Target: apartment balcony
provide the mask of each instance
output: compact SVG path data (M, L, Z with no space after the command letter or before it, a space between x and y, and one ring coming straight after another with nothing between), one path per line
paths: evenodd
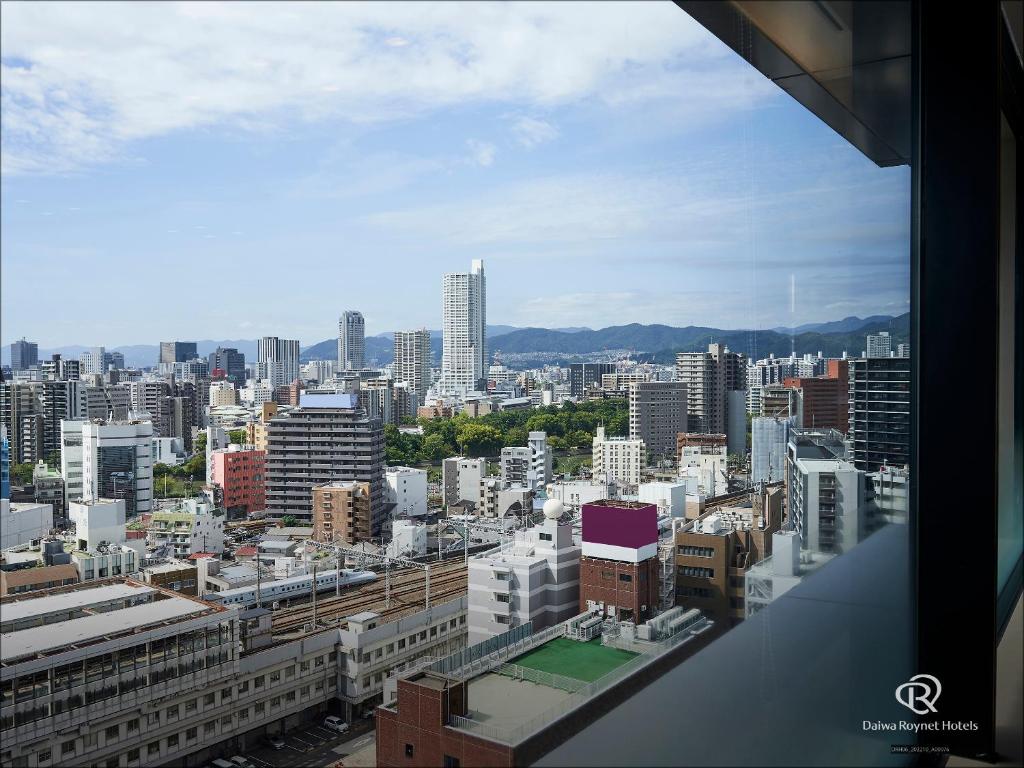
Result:
M502 594L510 594L512 585L510 580L500 580L491 578L487 578L483 583L488 589L494 592Z

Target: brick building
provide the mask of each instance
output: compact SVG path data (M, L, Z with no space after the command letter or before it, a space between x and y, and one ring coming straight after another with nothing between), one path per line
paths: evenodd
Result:
M676 533L676 603L687 608L696 608L724 628L734 626L745 617L745 575L748 569L771 554L771 535L781 529L783 514L783 488L777 487L753 494L748 504L709 511Z
M582 556L580 562L580 612L599 606L605 615L639 623L653 617L658 601L658 569L657 551L658 537L657 506L653 504L613 500L603 500L582 506Z

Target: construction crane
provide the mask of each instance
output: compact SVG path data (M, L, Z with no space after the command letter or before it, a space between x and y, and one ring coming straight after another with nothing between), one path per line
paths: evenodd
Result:
M421 569L425 574L425 608L430 608L430 565L402 557L395 557L388 555L385 550L383 554L369 553L361 550L338 544L324 543L308 539L306 546L329 552L333 551L336 555L340 572L345 556L353 557L360 566L368 561L384 565L385 575L385 606L390 608L390 569L396 564L400 566ZM340 596L340 577L336 583L336 594Z

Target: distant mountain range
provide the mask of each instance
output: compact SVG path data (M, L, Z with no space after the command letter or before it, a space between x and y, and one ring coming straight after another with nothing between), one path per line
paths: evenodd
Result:
M488 346L492 354L497 350L503 355L549 354L556 357L593 354L609 350L630 350L643 360L671 363L676 352L706 349L708 343L722 342L733 351L763 357L768 355L787 356L793 348L799 354L822 352L825 356L837 356L845 352L855 357L864 350L866 334L889 330L896 344L906 342L909 332L909 313L895 317L876 315L864 318L848 317L838 321L766 330L725 330L708 327L631 324L594 330L580 327L555 329L488 326ZM155 344L107 348L124 354L126 365L142 367L155 365L160 348ZM366 338L366 359L381 365L391 363L393 355L393 334L381 334ZM257 340L203 340L197 342L197 352L204 357L219 346L237 348L250 362L256 359ZM337 339L331 338L301 349L300 360L337 359ZM87 347L78 344L50 349L39 349L40 360L47 359L55 353L76 359ZM440 361L442 341L440 331L431 331L431 347L435 364ZM10 349L6 344L2 349L2 362L9 365Z

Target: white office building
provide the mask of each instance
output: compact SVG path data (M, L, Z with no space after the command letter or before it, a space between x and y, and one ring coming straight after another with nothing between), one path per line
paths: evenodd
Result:
M392 516L400 516L419 517L427 514L427 498L428 494L426 470L398 466L385 468L384 504L394 504Z
M615 483L623 486L632 487L639 485L646 454L643 440L620 437L606 437L604 426L598 426L592 442L593 458L593 476L598 482Z
M482 260L473 260L470 273L445 273L443 280L443 321L441 389L443 393L460 395L480 389L487 370L486 333L486 285Z
M252 380L239 390L239 396L242 403L255 408L260 408L264 404L273 400L274 391L267 380Z
M133 419L124 421L82 420L65 420L61 422L61 472L67 485L66 499L88 501L103 498L124 500L128 517L151 511L153 490L152 455L153 426L151 422Z
M238 401L238 392L232 382L225 380L211 382L209 386L209 407L237 405Z
M365 367L365 323L363 315L357 311L344 311L339 319L338 356L338 371L359 371Z
M573 544L572 525L560 525L558 519L564 511L562 502L550 498L544 505L545 518L542 523L525 531L516 532L512 542L504 544L497 553L475 556L469 559L468 580L468 600L469 645L475 644L532 620L534 631L554 625L579 613L579 581L580 547Z

